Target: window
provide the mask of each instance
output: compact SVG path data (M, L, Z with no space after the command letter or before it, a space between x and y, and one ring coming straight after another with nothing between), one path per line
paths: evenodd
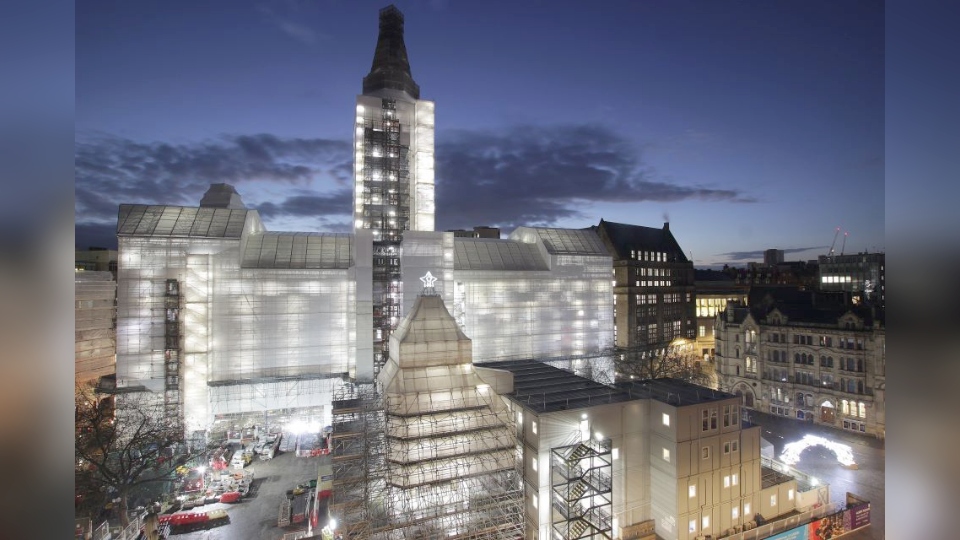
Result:
M613 448L612 451L612 459L616 460L619 459L619 449L617 448Z
M734 440L735 441L731 441L731 448L732 452L737 452L738 450L738 445L739 447L738 441Z
M703 516L702 521L702 525L703 529L708 529L710 525L710 517L708 514L707 516Z
M776 506L777 502L777 497L775 494L770 496L770 506Z
M718 408L710 408L710 429L712 430L717 429L718 425Z
M696 496L696 485L689 485L688 488L688 496L692 498Z
M670 450L665 448L662 451L662 457L664 461L670 462Z
M744 504L744 516L748 516L750 513L751 507L749 502L745 503Z
M704 459L709 459L710 457L710 448L708 447L702 447L701 452L701 458Z
M666 413L662 413L662 424L665 426L670 426L670 415Z
M731 484L735 486L738 485L738 474L732 474L731 479Z
M536 435L537 433L538 435L538 426L537 421L532 421L531 427L532 429L532 433Z
M532 497L532 504L535 509L539 508L538 507L538 497L535 493Z
M704 409L703 411L702 409L702 431L708 431L709 427L709 414L708 410Z
M735 506L732 509L731 516L734 520L738 519L739 515L739 508Z
M532 467L533 471L537 471L538 469L538 461L536 457L533 457L532 460Z
M794 491L793 489L789 489L788 492L788 499L789 501L793 501L794 499Z
M706 333L705 332L705 326L703 325L699 325L698 333L699 337L705 337Z
M723 453L725 454L729 454L731 450L731 446L730 442L725 442L723 446Z
M689 532L693 533L697 531L696 527L697 523L695 519L689 521Z
M866 418L865 404L862 401L858 405L859 418Z
M723 487L725 488L729 488L731 484L730 481L730 477L731 476L727 475L723 477Z

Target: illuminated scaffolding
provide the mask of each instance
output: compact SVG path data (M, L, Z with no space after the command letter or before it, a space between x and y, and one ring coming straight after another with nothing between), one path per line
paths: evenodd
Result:
M378 376L383 398L353 401L350 407L334 405L335 417L345 421L334 429L334 454L342 450L343 457L335 457L334 515L343 531L363 538L394 539L415 538L512 539L523 537L522 497L515 431L504 402L474 370L471 357L472 343L459 329L438 295L420 296L410 314L403 320L392 337L391 358ZM368 410L373 402L382 407L383 427Z
M241 202L230 208L121 205L118 223L119 264L117 298L117 389L148 391L165 400L167 416L183 419L187 431L206 431L216 419L263 425L263 419L289 417L299 409L324 426L330 423L330 399L340 379L353 374L356 342L356 284L353 236L348 234L278 233L265 231L256 211L244 209Z

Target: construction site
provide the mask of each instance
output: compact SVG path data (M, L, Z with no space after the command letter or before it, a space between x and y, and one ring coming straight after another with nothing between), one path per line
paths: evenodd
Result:
M334 485L331 515L344 537L385 539L419 538L522 539L522 496L517 443L509 411L472 364L472 342L463 334L441 300L430 288L417 301L412 311L391 335L390 357L374 384L347 385L334 397L332 450Z

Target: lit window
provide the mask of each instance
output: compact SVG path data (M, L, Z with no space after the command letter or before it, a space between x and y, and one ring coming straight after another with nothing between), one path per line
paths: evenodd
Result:
M739 508L737 507L733 507L732 510L732 514L731 512L732 519L736 520L739 516Z
M533 434L538 434L538 426L536 421L532 421L532 426L531 424Z
M772 506L776 506L777 502L777 500L776 495L771 495L770 498L770 505Z
M788 499L789 501L793 501L794 499L794 491L795 490L792 489L788 490Z
M617 459L619 458L619 449L617 448L613 448L612 451L612 459L616 460Z
M696 495L696 485L689 485L688 490L688 496L691 497L695 497Z
M723 477L723 487L725 488L729 488L730 486L730 477L731 476L727 475Z
M750 503L744 503L744 515L747 516L750 514L750 510L751 508Z
M663 412L662 417L662 422L664 426L670 426L670 418L669 414Z
M703 516L702 521L702 528L704 529L708 529L710 525L710 516Z
M670 450L665 448L664 448L662 452L662 456L665 461L670 462Z
M738 476L737 474L733 474L731 477L731 481L732 485L738 485Z
M538 497L535 493L532 497L532 503L534 508L537 509L538 507Z
M865 404L861 401L858 405L859 413L859 417L862 418L866 418Z
M692 532L696 532L696 527L697 523L695 519L689 521L689 532L694 533Z
M538 469L538 461L536 457L532 458L532 467L533 471L537 471Z

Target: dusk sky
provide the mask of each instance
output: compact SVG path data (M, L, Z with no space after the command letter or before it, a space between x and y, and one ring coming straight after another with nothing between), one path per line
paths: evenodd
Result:
M661 228L664 220L696 267L761 260L764 248L785 249L785 260L809 260L828 251L837 226L848 232L845 253L884 250L884 5L874 1L654 1L578 2L553 0L506 2L396 1L405 16L405 39L413 76L424 98L436 102L437 230L499 225L505 234L518 225L582 228L606 220ZM354 100L370 67L377 38L379 2L335 0L179 1L81 1L76 4L76 246L116 247L116 217L119 203L196 205L211 182L235 185L247 206L258 209L269 231L349 231Z

